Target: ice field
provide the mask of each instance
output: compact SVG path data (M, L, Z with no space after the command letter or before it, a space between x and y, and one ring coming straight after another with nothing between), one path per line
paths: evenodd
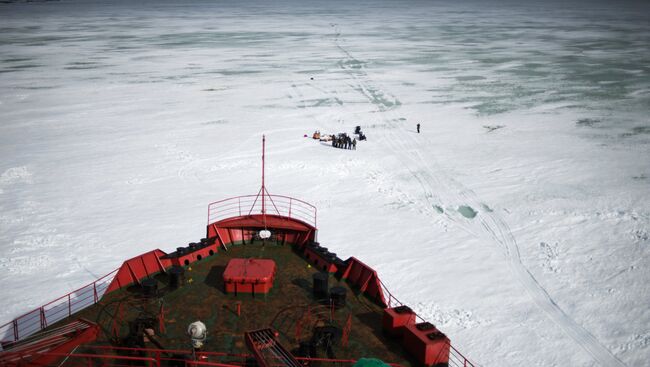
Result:
M650 5L640 3L568 2L427 1L397 2L247 2L236 5L211 2L66 1L0 4L0 324L110 272L126 259L156 248L169 251L204 237L208 202L259 191L262 133L267 137L267 186L270 192L302 199L318 207L319 242L343 258L355 256L374 268L394 294L443 330L459 350L481 366L643 366L650 361ZM369 140L357 143L357 151L335 149L303 134L350 132L359 124Z

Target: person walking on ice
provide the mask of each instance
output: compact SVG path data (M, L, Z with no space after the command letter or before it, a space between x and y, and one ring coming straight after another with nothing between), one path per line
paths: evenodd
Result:
M417 128L417 132L419 135L420 131L420 123L419 122L416 126Z

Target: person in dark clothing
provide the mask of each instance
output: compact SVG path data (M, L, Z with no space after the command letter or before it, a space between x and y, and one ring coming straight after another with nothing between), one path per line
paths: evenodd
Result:
M420 123L418 123L417 126L417 133L420 133Z
M352 141L352 149L355 150L356 150L356 144L357 142L355 137Z

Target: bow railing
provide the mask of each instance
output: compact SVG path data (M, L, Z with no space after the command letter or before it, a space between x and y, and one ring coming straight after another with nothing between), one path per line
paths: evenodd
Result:
M315 228L317 225L317 212L316 207L302 200L280 195L246 195L225 199L208 204L208 213L207 224L209 225L215 222L229 218L253 215L263 214L263 208L267 215L276 215L301 221Z

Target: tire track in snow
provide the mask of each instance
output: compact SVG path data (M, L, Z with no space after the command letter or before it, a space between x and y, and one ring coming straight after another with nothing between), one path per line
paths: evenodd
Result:
M377 107L380 116L387 125L393 128L390 134L382 130L383 137L382 141L396 155L417 181L424 192L430 207L443 202L442 197L434 194L434 189L447 195L446 201L464 205L470 205L474 208L481 208L482 203L474 192L466 188L450 176L436 163L436 175L429 165L421 153L421 142L403 130L396 119L390 116L398 103L388 104L384 102L387 93L372 85L369 76L360 68L348 69L344 65L362 65L339 42L340 31L337 25L332 25L335 33L334 40L335 46L346 56L338 64L356 83L352 88L359 91L369 102ZM502 247L511 271L538 307L575 342L593 357L595 361L604 366L626 366L617 358L592 335L562 310L539 283L521 261L519 249L515 238L506 222L496 213L483 210L474 220L478 220L482 233L480 237L488 239ZM445 210L444 214L447 219L472 234L477 235L476 230L466 221L462 222ZM435 198L439 203L433 203L431 198Z

